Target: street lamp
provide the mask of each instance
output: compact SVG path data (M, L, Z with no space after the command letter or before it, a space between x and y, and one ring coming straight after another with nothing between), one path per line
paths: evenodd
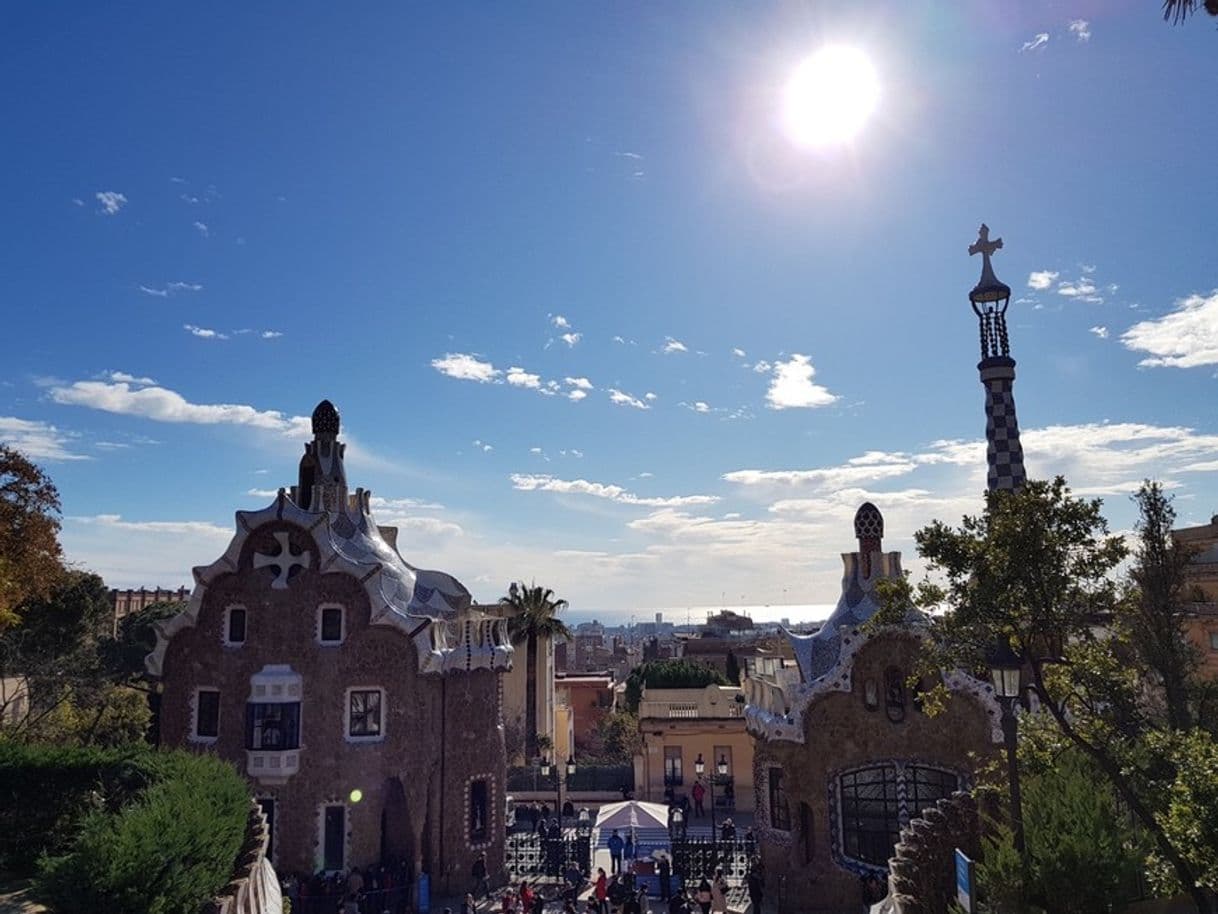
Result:
M1021 798L1017 758L1017 723L1015 705L1020 695L1021 675L1023 664L1006 639L1002 638L991 654L990 659L991 675L996 693L1002 706L1002 724L1007 760L1013 834L1015 847L1021 858L1026 860Z
M562 772L558 770L558 766L554 766L556 782L556 809L560 830L563 825L562 798L562 791L566 778L574 775L576 771L576 763L573 756L569 756L565 766L565 778ZM540 768L543 777L548 777L552 766L547 758L543 757Z
M711 813L712 825L712 841L716 836L715 786L716 776L720 778L725 777L728 771L728 765L725 754L721 754L720 760L716 764L716 773L709 778L710 788ZM705 773L705 764L700 752L695 761L695 772L700 777Z

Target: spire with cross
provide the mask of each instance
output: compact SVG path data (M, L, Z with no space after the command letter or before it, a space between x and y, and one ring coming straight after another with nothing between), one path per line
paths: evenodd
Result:
M980 253L982 257L981 278L969 294L970 303L979 321L981 360L978 365L981 381L986 390L987 483L990 490L1013 490L1021 488L1026 480L1020 436L1013 395L1015 360L1010 357L1009 337L1005 317L1011 292L1010 288L996 278L991 261L992 255L1003 248L1002 238L990 239L988 225L981 224L977 241L967 248L970 256Z

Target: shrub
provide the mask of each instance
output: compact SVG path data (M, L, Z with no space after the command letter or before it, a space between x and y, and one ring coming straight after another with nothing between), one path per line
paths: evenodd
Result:
M196 910L230 881L243 841L249 810L249 794L246 785L230 766L213 757L161 752L163 778L152 784L138 797L117 812L95 808L81 821L79 836L68 853L42 860L37 890L56 911L66 914L106 911L110 914L168 914Z

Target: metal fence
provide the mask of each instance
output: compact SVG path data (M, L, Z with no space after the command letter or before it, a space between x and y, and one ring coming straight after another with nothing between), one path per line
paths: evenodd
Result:
M742 885L757 853L756 841L751 838L727 840L695 837L676 837L671 844L673 872L681 876L685 884L695 884L703 877L713 877L716 871L721 869L730 885Z
M505 866L510 882L517 882L523 878L531 882L540 881L560 882L566 869L573 864L586 874L591 870L591 842L588 836L575 836L568 830L562 838L549 838L533 833L518 833L509 836L505 843Z
M616 792L623 789L634 791L634 768L632 764L620 765L577 765L574 775L565 775L564 794L571 791L590 792ZM553 792L557 790L558 776L553 768L548 776L543 776L537 766L510 767L507 780L509 792Z

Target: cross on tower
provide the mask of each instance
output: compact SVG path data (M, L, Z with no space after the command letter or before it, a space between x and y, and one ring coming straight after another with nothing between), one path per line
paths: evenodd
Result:
M311 562L311 555L307 552L294 552L291 547L289 532L277 531L273 535L280 547L277 553L255 553L253 557L253 567L257 569L274 566L278 572L271 585L273 589L287 589L289 576L293 567L308 568Z
M979 229L978 240L969 246L968 251L969 255L982 254L983 262L981 277L973 294L974 305L977 301L990 301L1001 297L1001 291L1005 290L1009 297L1009 289L998 281L993 271L991 257L995 252L1003 248L1003 242L1001 238L990 240L988 226L983 223Z

